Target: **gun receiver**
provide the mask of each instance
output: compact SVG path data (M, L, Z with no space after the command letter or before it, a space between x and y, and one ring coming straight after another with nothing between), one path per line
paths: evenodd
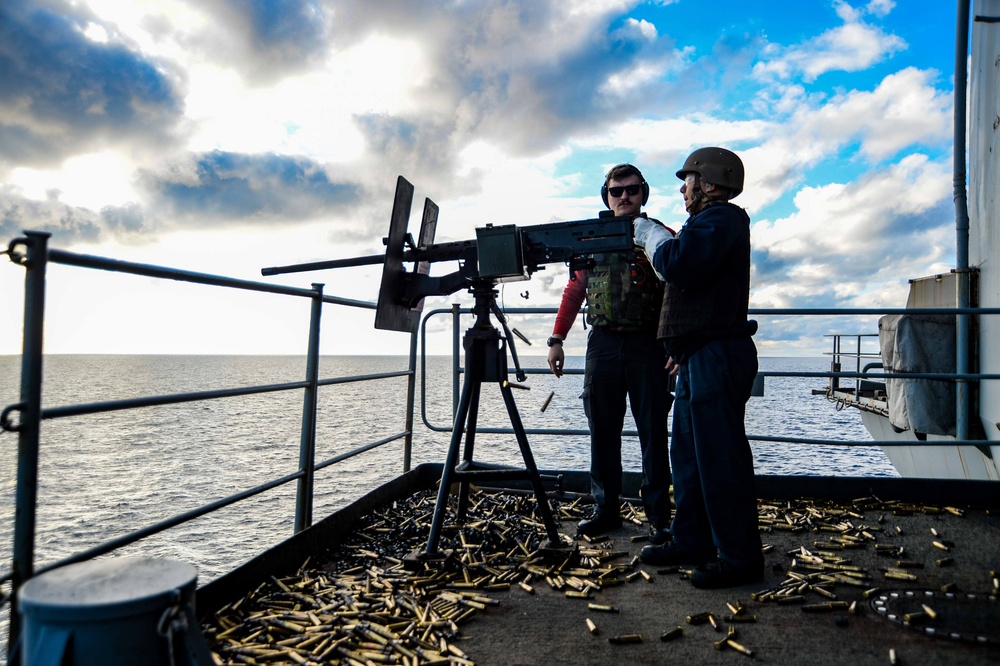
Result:
M403 260L432 263L451 260L461 261L460 270L441 277L406 273L404 277L405 287L400 295L400 302L411 307L426 296L450 294L468 285L470 280L487 280L498 282L525 280L548 263L568 263L572 270L586 267L588 259L598 253L632 250L632 217L605 216L601 218L559 222L521 227L514 225L488 226L476 229L477 239L445 243L416 248L403 252Z

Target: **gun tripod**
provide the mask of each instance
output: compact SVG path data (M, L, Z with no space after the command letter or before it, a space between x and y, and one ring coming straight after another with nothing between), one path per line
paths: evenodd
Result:
M508 382L508 369L505 343L501 344L500 331L490 323L490 313L495 312L502 323L503 317L496 305L493 281L476 279L470 290L475 298L475 323L464 335L463 342L466 358L465 379L458 408L455 415L453 432L443 472L426 549L420 556L426 559L439 558L438 545L451 484L460 481L457 521L463 519L468 506L469 484L471 480L527 479L531 483L548 536L547 548L562 548L556 526L534 458ZM526 469L486 469L477 466L473 459L481 386L484 381L496 381L499 385ZM462 465L456 466L463 430L466 438ZM518 369L518 380L523 382L523 373Z

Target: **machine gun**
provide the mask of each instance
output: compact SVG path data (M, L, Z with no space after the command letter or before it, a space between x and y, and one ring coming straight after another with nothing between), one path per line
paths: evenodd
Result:
M491 284L529 279L533 273L552 263L568 264L571 279L575 270L592 266L594 254L632 250L632 217L616 217L609 211L603 211L598 218L519 227L512 224L497 226L490 224L476 230L476 239L433 244L439 207L427 198L417 244L406 230L412 202L413 186L401 175L398 180L388 236L384 239L386 254L261 269L264 276L288 273L384 263L374 328L406 332L413 330L419 317L421 301L428 296L443 296L485 281ZM459 269L444 276L428 276L430 263L459 261ZM403 262L413 262L416 269L407 272Z
M261 269L265 275L384 263L375 319L375 328L408 332L416 330L424 297L450 294L467 287L474 297L475 324L466 331L463 341L466 357L464 382L426 548L408 559L412 562L444 559L438 548L450 486L457 481L460 485L457 519L462 520L468 507L469 482L508 479L526 479L531 483L549 539L546 549L564 550L527 437L513 398L507 362L508 345L515 364L517 381L524 381L504 315L497 306L495 286L499 282L524 280L548 263L563 262L569 264L571 277L576 269L590 266L593 254L632 250L632 218L605 216L595 219L551 223L524 227L510 225L477 227L475 240L433 244L439 207L426 198L418 243L406 231L414 188L402 175L398 179L385 255L372 256ZM481 387L484 380L498 383L525 465L524 469L484 466L472 461ZM430 263L458 260L460 269L440 277L428 276ZM458 453L463 434L466 438L462 464L458 465ZM504 337L490 321L494 314L505 330ZM415 262L414 271L406 271L403 262Z

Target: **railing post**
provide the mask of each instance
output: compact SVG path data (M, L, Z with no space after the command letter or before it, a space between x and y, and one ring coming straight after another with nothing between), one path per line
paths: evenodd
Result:
M403 473L410 471L411 467L414 415L416 368L418 333L419 327L415 325L411 333L409 356L409 375L407 381L407 388L405 422L404 426L406 433L404 440L403 461Z
M8 654L13 660L21 635L21 622L17 600L19 589L33 574L33 563L36 521L43 357L45 290L49 232L26 232L27 237L25 266L26 270L21 375L20 410L18 430L18 453L16 503L13 546L12 593L10 600L10 616Z
M958 0L957 7L953 130L953 195L956 217L956 305L960 308L971 307L971 279L969 261L969 232L970 224L967 199L966 175L968 52L970 0ZM968 439L970 434L971 385L964 379L956 379L956 437L961 440ZM970 333L970 316L959 313L956 317L956 373L968 374L971 366Z
M323 303L323 284L313 282L312 286L316 293L312 301L306 372L306 379L309 384L304 393L300 443L300 457L299 468L302 474L298 484L294 532L298 533L312 525L313 494L315 467L315 454L319 367L320 327Z

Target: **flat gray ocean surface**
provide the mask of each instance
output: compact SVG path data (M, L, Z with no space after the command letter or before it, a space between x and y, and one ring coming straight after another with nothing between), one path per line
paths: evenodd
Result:
M293 391L47 420L42 424L37 517L36 566L54 561L297 470L303 391ZM54 355L44 361L43 405L52 407L146 396L301 381L305 375L304 357L215 356L144 356ZM296 486L295 482L124 548L120 555L146 555L181 560L197 567L201 585L292 535ZM322 461L404 430L405 378L391 378L320 388L316 461ZM747 434L853 441L871 441L854 410L839 411L823 397L810 394L826 382L816 378L767 378L765 396L752 398L747 409ZM752 445L758 474L896 476L896 472L878 447L841 447L759 442ZM313 515L316 521L401 472L401 440L318 472ZM581 401L583 375L567 375L559 380L547 373L528 375L529 391L514 391L518 410L526 428L587 429ZM587 436L530 436L529 440L539 468L586 470L590 464ZM0 432L0 539L4 545L4 572L11 562L17 451L17 435ZM448 426L452 409L451 357L428 358L426 416L432 426ZM320 378L406 370L405 357L330 356L322 358ZM430 431L420 422L419 376L412 464L444 461L451 433ZM476 441L475 460L522 465L514 436L479 434ZM496 386L483 384L478 427L509 427L510 420ZM0 356L0 408L19 401L20 356ZM825 358L762 358L761 370L821 372L829 366ZM622 444L625 469L640 470L639 444L633 436ZM545 368L544 357L522 357L525 367ZM583 368L583 357L571 357L566 367ZM540 408L551 391L554 399L543 413Z

